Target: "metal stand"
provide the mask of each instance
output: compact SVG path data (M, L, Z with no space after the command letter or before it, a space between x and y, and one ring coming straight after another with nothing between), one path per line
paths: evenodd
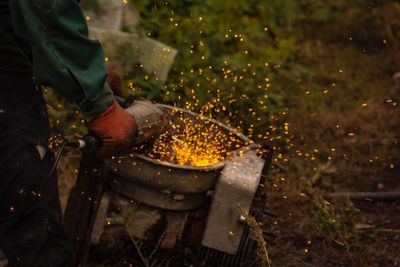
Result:
M77 181L75 186L72 190L69 197L64 217L63 223L67 232L71 237L76 258L73 266L82 266L86 263L89 251L91 236L93 229L93 227L102 197L106 189L108 183L105 179L105 168L104 160L98 156L83 154L81 160Z

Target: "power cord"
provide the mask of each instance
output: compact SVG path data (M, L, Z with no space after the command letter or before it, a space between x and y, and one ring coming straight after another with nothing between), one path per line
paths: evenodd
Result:
M49 176L50 177L52 176L57 167L62 154L65 148L66 147L70 147L82 150L84 153L93 154L100 148L101 144L101 142L99 138L93 134L89 134L80 139L65 139L56 155L54 163L50 171Z
M60 159L62 153L65 147L67 146L68 142L66 141L64 141L61 146L56 156L55 161L50 171L49 176L50 177L52 176L54 172L58 165L58 163Z

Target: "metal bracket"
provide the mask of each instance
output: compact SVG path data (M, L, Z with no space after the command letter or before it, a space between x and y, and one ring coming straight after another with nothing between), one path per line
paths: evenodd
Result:
M256 150L247 148L247 151L242 149L234 152L230 158L226 159L225 165L220 177L217 182L202 242L202 245L207 247L233 255L237 253L242 235L245 228L245 221L242 212L249 214L252 203L260 181L265 160L258 157Z

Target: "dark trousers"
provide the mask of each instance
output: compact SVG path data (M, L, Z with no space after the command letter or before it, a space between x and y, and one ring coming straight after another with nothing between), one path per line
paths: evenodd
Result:
M49 173L54 161L52 153L48 150L44 156L39 154L37 147L39 145L47 149L47 142L49 135L49 127L45 103L41 91L36 87L32 78L32 68L29 60L4 30L0 26L0 248L7 257L10 265L16 267L57 266L68 266L68 262L73 257L71 244L61 224L61 213L56 175L49 177Z

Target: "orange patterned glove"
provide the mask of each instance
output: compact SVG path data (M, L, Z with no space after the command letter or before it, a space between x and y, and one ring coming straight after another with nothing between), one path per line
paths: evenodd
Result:
M112 104L102 113L94 119L88 122L88 126L89 130L98 136L102 140L102 145L98 152L98 154L105 156L109 156L120 153L128 149L131 143L137 132L137 127L135 122L133 118L125 111L120 107L118 103L114 100Z

